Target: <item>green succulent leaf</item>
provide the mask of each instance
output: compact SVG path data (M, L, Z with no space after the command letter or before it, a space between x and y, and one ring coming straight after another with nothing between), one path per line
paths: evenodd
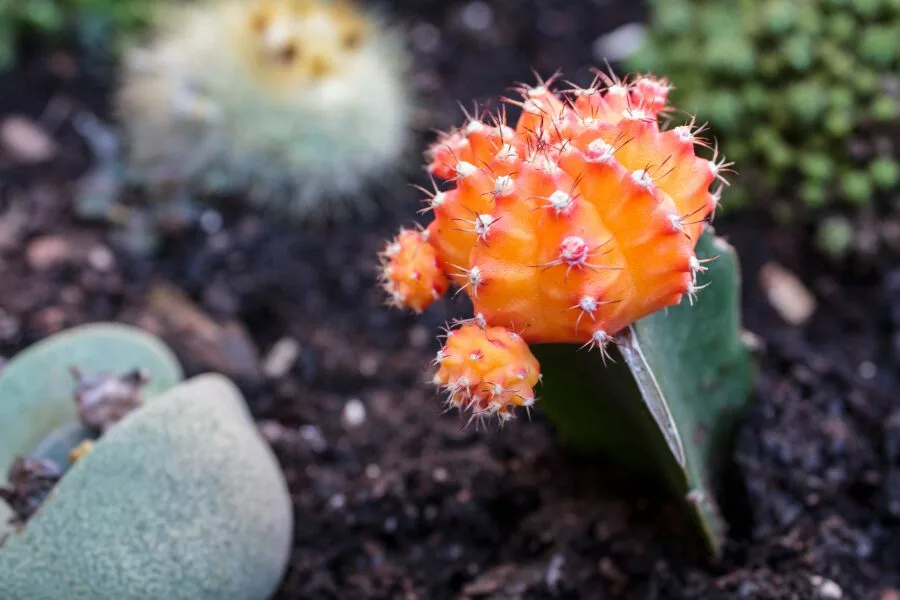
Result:
M898 101L885 92L900 70L900 48L895 39L900 27L900 0L738 0L730 3L713 0L682 0L670 3L677 6L683 25L677 33L656 20L660 13L674 10L665 2L652 2L646 45L657 49L629 68L664 74L674 85L671 101L706 122L727 157L738 158L737 171L754 175L734 181L734 185L773 198L768 204L773 210L778 198L803 198L808 206L825 207L846 198L860 204L887 199L884 185L876 182L873 195L856 175L846 185L822 186L821 169L797 161L811 151L827 155L834 167L829 181L860 166L846 149L852 135L872 146L881 126L894 127L900 118ZM757 142L759 128L773 128L786 147L768 146ZM751 144L739 158L732 155L730 147L751 140ZM797 215L819 216L820 211L798 211Z
M718 257L708 264L708 272L700 275L698 285L708 285L691 305L686 299L680 304L640 320L620 337L617 355L622 359L605 367L599 354L580 351L573 345L541 345L533 348L542 365L543 380L541 405L557 426L560 437L577 451L603 454L613 462L678 494L695 520L711 554L719 555L727 530L715 500L714 482L726 465L735 424L748 403L753 377L752 355L742 339L739 305L740 278L736 256L732 248L708 230L698 242L697 254L700 259Z
M207 374L182 382L130 414L108 432L67 472L21 534L12 535L0 550L0 595L6 600L107 600L131 598L155 598L177 600L270 599L286 568L294 528L290 494L274 454L262 438L237 387L221 375Z
M893 158L884 156L877 158L869 164L869 172L875 185L879 188L885 190L889 190L900 184L900 164Z
M16 456L31 454L48 435L77 418L73 396L74 382L70 368L76 365L86 376L105 372L125 372L137 368L147 368L151 374L151 381L144 389L145 397L157 396L183 379L182 368L173 354L160 340L145 331L125 325L100 323L76 327L50 337L28 348L13 358L0 375L0 486L6 482L6 473ZM0 502L0 538L3 534L7 519L6 506Z

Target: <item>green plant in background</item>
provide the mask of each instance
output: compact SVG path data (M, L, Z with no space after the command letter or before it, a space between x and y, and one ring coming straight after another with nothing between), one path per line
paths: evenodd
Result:
M126 134L127 162L135 177L156 189L186 188L193 191L244 195L251 203L271 207L281 214L303 219L336 215L349 207L363 208L370 197L363 188L384 179L399 166L408 139L411 99L405 75L407 59L398 36L376 19L344 1L307 0L222 0L162 10L149 46L129 51L115 102Z
M4 70L14 65L16 58L16 48L19 36L22 31L31 29L43 34L55 35L60 33L64 25L64 19L59 5L53 0L36 0L32 1L12 0L0 0L0 70Z
M657 488L673 491L693 517L712 555L720 553L727 529L716 503L715 480L727 466L734 425L747 403L752 382L752 361L740 331L738 259L732 249L715 235L707 223L719 203L727 162L697 157L695 149L706 144L690 124L662 130L657 117L665 108L668 90L664 82L644 76L625 83L601 74L595 85L560 97L545 84L522 89L522 116L511 126L499 115L490 123L472 119L462 128L443 135L429 151L429 172L450 184L429 194L428 205L435 218L425 229L404 229L384 248L382 282L392 305L422 312L454 283L471 298L476 316L450 327L435 360L434 382L446 396L446 402L478 422L494 417L507 424L520 408L542 407L556 424L561 440L579 451L603 454Z
M70 34L83 47L94 55L117 55L121 43L140 32L148 23L152 9L160 3L154 0L0 0L0 71L13 67L17 59L16 47L22 33L31 32L43 38L58 39Z
M876 193L896 187L900 179L896 150L878 136L886 126L900 122L900 44L896 43L900 25L900 3L896 0L650 0L650 36L641 50L629 61L632 68L649 70L679 83L672 93L679 105L710 124L715 134L728 145L729 156L741 165L742 175L737 182L745 199L748 192L763 192L761 197L798 197L812 209L842 201L855 205L867 203Z
M9 600L160 598L195 600L230 598L265 599L273 593L283 575L291 545L293 522L291 501L276 459L259 434L238 389L220 375L202 375L183 381L182 369L168 348L150 334L123 325L96 324L75 328L38 343L14 358L0 374L0 597Z

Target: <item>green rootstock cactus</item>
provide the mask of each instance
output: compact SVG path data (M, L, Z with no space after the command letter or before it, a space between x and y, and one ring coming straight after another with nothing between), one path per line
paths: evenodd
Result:
M900 122L900 47L895 40L900 26L900 2L893 0L737 0L729 3L716 0L649 0L651 35L642 50L631 60L631 67L649 70L678 82L674 94L682 107L695 113L700 121L709 121L713 131L728 145L729 157L742 165L739 185L746 190L760 187L799 196L813 208L841 199L857 204L865 203L876 191L891 189L900 181L900 168L889 147L878 139L886 125Z
M708 230L699 240L696 254L703 259L717 257L701 277L705 288L694 304L683 303L635 322L620 338L616 362L604 366L595 355L586 354L569 345L540 346L533 348L543 367L542 406L557 424L561 437L579 451L598 451L639 472L660 476L684 499L700 525L711 552L718 553L725 538L725 524L717 507L713 485L729 463L729 445L735 423L745 407L752 382L752 362L741 336L738 294L740 285L737 258L732 248Z
M5 600L160 598L182 599L268 598L280 582L289 552L292 532L291 501L276 460L260 436L238 389L220 375L204 375L182 382L182 369L169 350L152 336L127 326L102 324L78 327L39 343L15 358L0 374L0 476L4 477L18 455L60 461L93 430L78 424L72 395L76 385L69 367L77 366L86 382L105 372L127 372L139 367L150 377L142 390L147 401L110 426L62 476L27 523L0 531L0 586L0 596ZM3 512L0 525L6 528L9 515Z
M694 151L708 146L691 124L664 128L657 117L666 109L668 85L650 76L622 80L601 73L592 86L557 95L547 83L522 88L521 114L515 124L507 124L502 113L488 123L475 120L441 137L429 152L429 172L451 183L428 194L427 202L435 217L426 229L404 229L384 248L382 282L392 304L422 312L454 283L474 304L475 317L454 325L437 355L435 380L450 405L468 413L473 421L495 418L508 423L518 409L541 405L559 422L561 435L576 446L630 459L645 472L665 475L683 497L688 497L714 553L720 549L724 529L713 496L711 459L749 395L751 361L740 339L737 258L723 242L715 241L708 224L719 202L729 163L717 156L707 161ZM603 369L619 348L627 367Z

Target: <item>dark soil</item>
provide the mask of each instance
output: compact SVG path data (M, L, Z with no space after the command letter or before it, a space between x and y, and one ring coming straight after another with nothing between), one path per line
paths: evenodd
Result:
M142 258L112 240L110 226L75 218L70 184L91 165L91 154L72 120L89 110L108 119L103 81L89 80L72 56L33 52L19 71L0 77L0 114L24 113L41 121L61 145L51 164L25 168L3 167L0 225L0 354L6 357L53 332L89 320L123 320L156 330L169 340L192 373L215 368L236 377L281 461L291 488L297 515L295 550L279 598L825 598L894 599L900 592L900 405L896 398L900 325L900 254L889 246L843 267L817 258L805 227L778 226L752 213L717 218L717 230L736 246L744 263L744 323L763 343L756 402L741 429L732 477L747 495L731 509L733 529L722 564L709 566L698 560L677 513L663 501L623 489L602 466L567 456L541 413L497 432L464 428L456 415L443 415L427 379L438 327L467 308L446 301L418 319L384 308L374 281L375 254L397 227L414 219L417 193L403 185L381 201L386 207L376 220L310 230L291 228L259 215L229 209L221 229L183 228L170 233L158 254ZM463 26L466 3L402 0L387 7L425 38L441 30L435 50L418 52L415 76L436 128L459 121L458 104L500 97L515 81L532 81L531 67L546 76L560 68L574 81L590 80L591 45L598 34L641 17L629 0L585 2L505 0L493 3L490 27L476 32ZM231 327L245 354L225 355L217 348L197 348L156 309L147 291L162 280L187 293L207 316ZM761 266L772 259L795 271L819 298L818 311L804 327L789 327L771 307L756 277ZM286 374L270 378L240 356L266 355L285 336L299 342L299 357ZM355 427L343 417L346 405L358 401L365 407L365 420ZM866 224L868 233L898 227L889 216ZM57 123L48 106L67 106Z

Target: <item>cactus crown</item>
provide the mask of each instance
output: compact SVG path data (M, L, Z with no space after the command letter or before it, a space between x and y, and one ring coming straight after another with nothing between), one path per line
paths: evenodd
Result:
M600 72L592 86L556 93L552 80L518 88L522 99L508 101L522 109L519 119L511 126L502 112L489 118L469 116L465 126L442 134L426 154L430 174L450 184L429 194L426 207L435 217L423 233L402 232L383 252L383 281L393 303L422 311L452 282L471 297L483 334L470 327L466 334L477 362L481 346L497 338L497 328L508 328L529 343L578 343L603 351L617 333L638 319L697 293L696 275L705 268L694 252L695 244L716 207L728 165L714 153L713 161L697 157L695 148L706 144L693 123L670 129L661 129L658 116L666 110L668 82L646 76L623 81ZM470 375L458 375L464 385L447 380L441 359L441 385L447 386L452 403L507 416L508 410L469 391L469 403L456 400L458 390L470 390ZM518 398L533 399L530 389L517 391ZM537 372L522 381L537 382ZM449 338L447 349L461 338Z

